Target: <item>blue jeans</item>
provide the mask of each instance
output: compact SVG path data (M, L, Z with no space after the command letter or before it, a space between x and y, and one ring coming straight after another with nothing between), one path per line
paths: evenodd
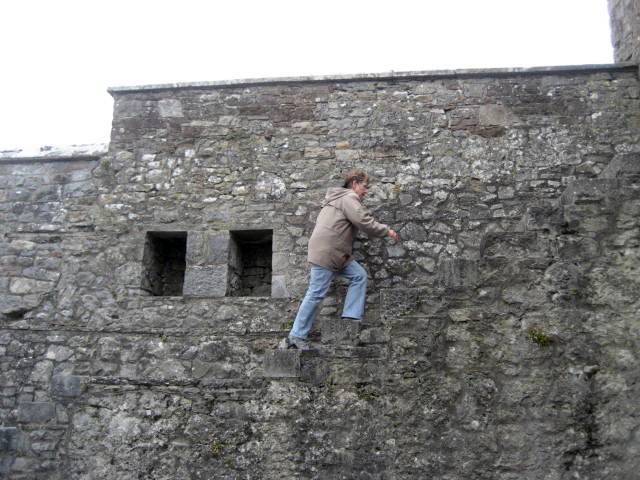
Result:
M350 282L345 300L342 316L359 320L363 318L366 297L367 279L367 274L365 269L355 261L352 261L338 273L316 265L311 266L309 286L299 309L289 336L302 339L306 339L313 326L314 321L331 284L336 276L346 277Z

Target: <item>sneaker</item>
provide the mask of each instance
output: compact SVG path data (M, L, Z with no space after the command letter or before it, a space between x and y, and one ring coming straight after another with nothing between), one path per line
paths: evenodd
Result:
M280 342L279 343L277 348L280 350L285 350L293 348L297 348L293 345L292 345L288 337L286 337Z
M306 350L312 350L312 348L309 342L303 339L295 337L289 337L288 339L289 345L288 349L289 348L293 348L305 351Z

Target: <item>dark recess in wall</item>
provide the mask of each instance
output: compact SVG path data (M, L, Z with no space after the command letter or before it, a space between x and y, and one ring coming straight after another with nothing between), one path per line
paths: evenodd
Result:
M143 260L142 290L153 296L181 296L183 289L186 261L185 263L187 236L187 232L147 232Z
M269 296L271 291L273 237L273 230L245 230L241 231L231 231L231 242L229 252L229 279L228 296Z

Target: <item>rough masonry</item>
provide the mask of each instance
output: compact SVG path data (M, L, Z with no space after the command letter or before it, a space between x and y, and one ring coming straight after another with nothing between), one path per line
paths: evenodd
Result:
M608 0L608 8L610 16L610 20L612 43L614 48L616 62L626 62L630 61L637 62L640 57L640 2L637 0Z
M29 158L7 155L0 159L0 266L0 473L11 479L333 478L338 479L633 479L640 465L638 402L640 198L640 87L637 64L584 67L440 72L215 83L112 89L115 102L112 136L108 151ZM365 167L376 180L366 202L378 218L400 230L404 243L359 237L356 252L371 276L365 321L346 325L336 318L346 287L338 284L324 305L314 336L316 352L276 351L275 346L288 329L306 283L306 246L323 193L349 167Z

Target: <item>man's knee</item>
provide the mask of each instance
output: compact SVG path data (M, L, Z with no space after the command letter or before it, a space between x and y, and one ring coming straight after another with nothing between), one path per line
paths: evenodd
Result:
M326 296L326 292L318 291L309 291L307 294L307 299L313 302L319 302L323 300Z
M366 286L368 278L366 270L362 267L358 265L358 267L351 277L351 282L359 284L365 284Z
M329 288L325 286L321 285L309 285L306 295L307 298L313 301L321 301L327 296Z

